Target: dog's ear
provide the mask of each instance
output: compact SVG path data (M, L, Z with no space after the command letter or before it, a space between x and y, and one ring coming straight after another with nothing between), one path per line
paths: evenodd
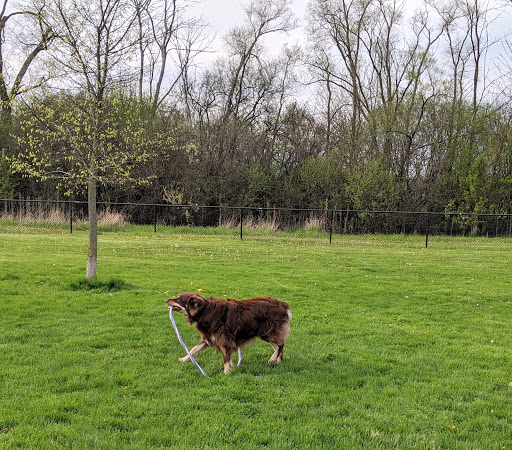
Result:
M199 306L202 302L205 299L200 295L195 293L191 295L188 302L188 306L191 308L195 308Z
M193 293L190 298L189 302L193 302L193 305L198 305L207 300L198 293Z

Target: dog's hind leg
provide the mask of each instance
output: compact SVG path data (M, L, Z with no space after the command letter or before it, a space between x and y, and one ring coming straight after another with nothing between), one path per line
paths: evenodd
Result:
M208 344L203 340L198 344L191 349L190 352L191 355L194 356L201 351L208 347ZM187 354L186 356L179 359L180 362L186 362L190 361L190 358Z
M274 352L270 359L269 358L268 364L280 363L283 359L283 351L285 343L289 336L290 332L290 327L289 322L285 322L276 334L272 339L272 341L268 341L272 346L274 348Z
M274 342L270 342L270 343L274 349L274 352L270 359L269 358L268 364L273 364L277 362L282 362L283 358L283 354L284 344L280 345Z

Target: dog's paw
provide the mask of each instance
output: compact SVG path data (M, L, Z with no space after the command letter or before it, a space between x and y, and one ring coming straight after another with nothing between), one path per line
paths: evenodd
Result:
M180 358L179 357L179 362L183 362L182 363L190 361L190 359L188 355L187 356Z
M282 357L273 357L273 356L268 360L268 364L271 365L278 364L282 362L283 361Z

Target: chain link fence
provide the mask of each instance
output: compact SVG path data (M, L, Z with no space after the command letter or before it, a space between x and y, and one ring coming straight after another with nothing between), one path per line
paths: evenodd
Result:
M428 247L429 237L441 236L448 237L512 238L512 214L482 214L450 212L416 212L327 209L295 209L271 207L265 208L157 204L100 202L98 206L99 233L135 229L140 233L170 233L174 231L231 236L240 239L263 239L273 237L318 240L331 243L342 236L351 235L367 236L376 235L389 240L406 236L421 236ZM88 211L87 202L20 199L1 199L0 204L0 232L30 232L57 231L69 233L88 230Z

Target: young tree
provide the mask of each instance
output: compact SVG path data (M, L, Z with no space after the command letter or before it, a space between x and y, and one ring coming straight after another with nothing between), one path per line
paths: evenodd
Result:
M87 191L89 202L89 245L86 278L96 277L97 241L96 186L118 186L126 189L140 185L147 185L154 179L153 173L141 170L159 154L161 165L165 158L160 155L177 149L172 132L159 126L155 117L151 112L150 105L118 95L103 97L100 129L97 124L97 118L91 110L89 101L85 95L60 94L42 99L33 99L24 106L18 109L17 116L20 129L17 137L19 152L11 160L13 169L25 176L43 181L58 180L58 188L63 189L66 195Z
M143 133L140 121L119 130L111 126L110 109L122 108L122 104L113 102L115 92L130 82L133 74L126 63L137 40L133 33L136 14L129 0L93 0L85 4L64 0L49 0L44 20L46 26L56 34L56 41L51 53L63 76L60 81L62 88L67 83L70 91L75 94L67 97L71 110L58 103L55 108L52 104L39 106L34 112L34 120L47 124L38 135L30 136L31 131L20 141L21 153L13 160L13 168L31 177L58 177L86 184L88 199L89 233L89 244L86 274L87 279L95 278L97 273L97 238L98 228L96 204L98 183L113 182L122 182L130 177L130 166L148 159L146 146L127 145L127 141L132 140ZM26 120L25 130L38 129L32 125L29 129L30 120Z

